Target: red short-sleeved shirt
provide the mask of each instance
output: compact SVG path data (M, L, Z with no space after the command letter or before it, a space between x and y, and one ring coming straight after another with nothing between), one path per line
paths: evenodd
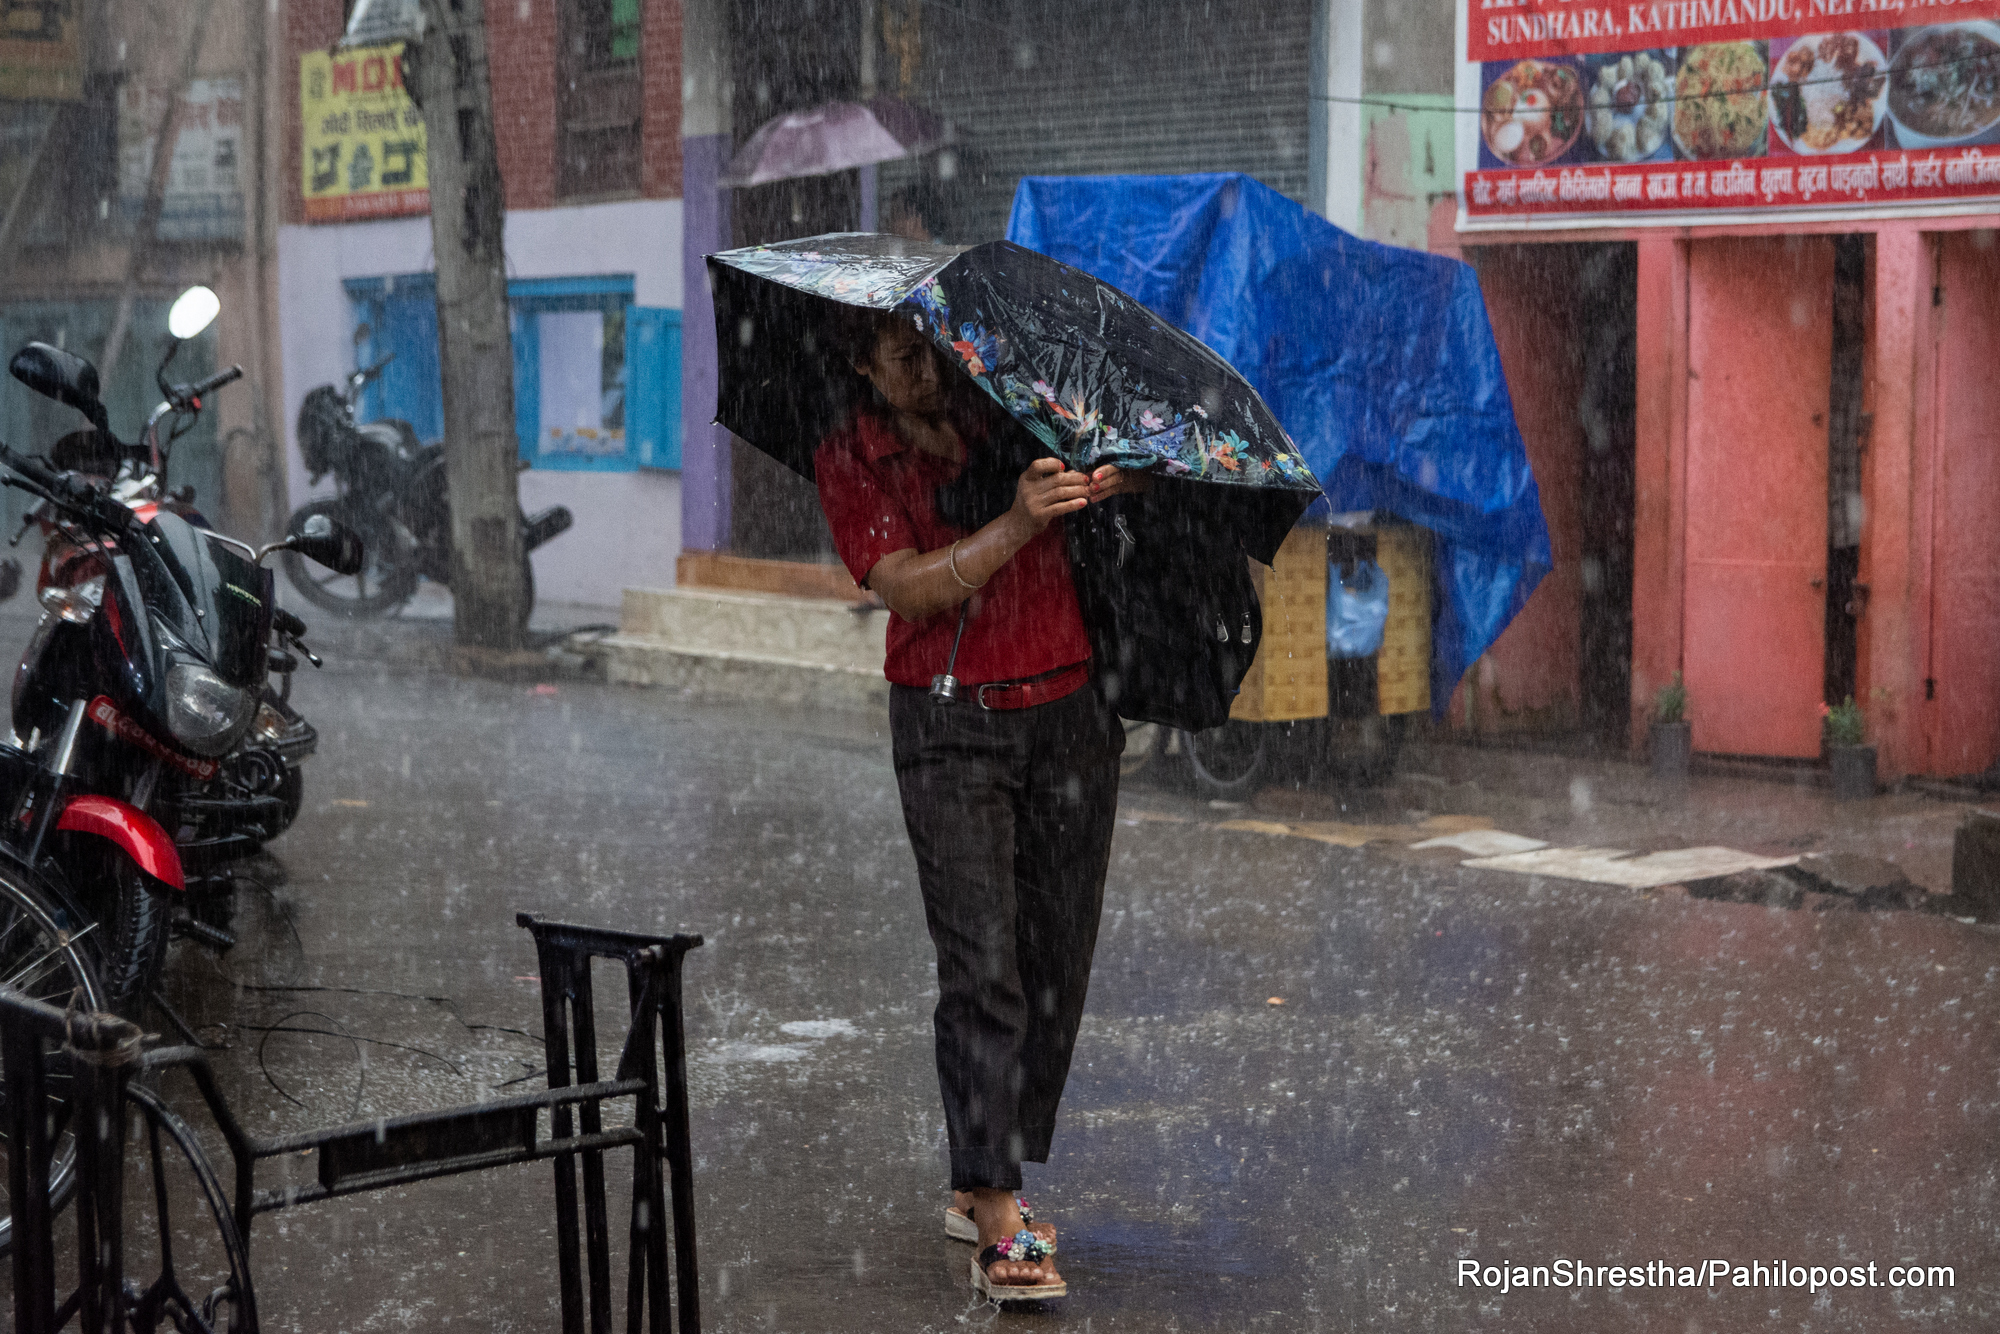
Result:
M923 553L944 549L971 533L945 523L935 509L934 489L957 478L962 466L908 445L883 416L863 411L823 441L814 454L818 488L838 552L851 575L861 584L883 556L908 548ZM968 685L1029 677L1087 660L1090 655L1059 518L1029 542L974 595L953 675ZM884 674L891 683L923 687L946 668L960 612L954 607L913 623L891 611ZM971 421L958 423L969 450L985 445L984 433Z

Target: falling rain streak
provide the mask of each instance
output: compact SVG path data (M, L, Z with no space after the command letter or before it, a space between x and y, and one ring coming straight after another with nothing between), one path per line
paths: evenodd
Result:
M682 1333L863 1334L1022 1324L1075 1333L1992 1329L2000 1318L1993 1144L2000 1133L2000 674L2000 456L2000 5L1883 0L1267 0L452 0L205 0L196 6L12 4L0 29L0 266L4 264L0 640L20 663L0 768L0 984L52 1008L0 1007L12 1051L0 1155L25 1172L31 1070L53 1096L51 1291L36 1264L43 1225L9 1179L0 1301L30 1331L113 1249L85 1239L117 1201L123 1265L134 1328L249 1327L272 1330L555 1329L618 1327L634 1293ZM234 1144L257 1152L248 1251L230 1244Z

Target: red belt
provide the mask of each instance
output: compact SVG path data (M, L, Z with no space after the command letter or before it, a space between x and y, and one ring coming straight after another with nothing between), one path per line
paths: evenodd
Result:
M975 697L980 708L990 711L1024 709L1058 700L1084 686L1089 681L1089 665L1087 661L1022 680L987 683L975 687Z

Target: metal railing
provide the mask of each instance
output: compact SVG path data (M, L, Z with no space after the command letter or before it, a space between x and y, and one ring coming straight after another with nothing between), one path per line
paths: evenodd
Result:
M212 1330L223 1308L232 1334L255 1334L259 1327L250 1264L251 1225L259 1214L347 1195L533 1161L553 1160L563 1334L610 1334L614 1317L604 1157L616 1149L633 1151L625 1304L627 1334L700 1334L681 979L685 954L702 943L700 936L652 936L552 922L520 913L535 942L541 980L549 1088L543 1092L272 1137L250 1135L232 1114L202 1049L185 1045L145 1051L140 1029L112 1015L60 1010L0 988L0 1046L13 1220L14 1328L21 1334L52 1334L80 1314L83 1334L161 1328ZM185 1157L213 1212L231 1277L198 1302L183 1290L173 1262L162 1137ZM144 1121L156 1199L161 1272L142 1287L125 1272L125 1145L133 1113ZM235 1169L228 1196L191 1130L135 1075L171 1068L187 1070L226 1145ZM58 1298L50 1184L56 1144L71 1134L76 1151L77 1288ZM599 1077L591 961L602 957L624 963L630 1026L611 1078ZM316 1157L316 1182L258 1190L258 1163L304 1152ZM606 1129L605 1105L629 1102L630 1123ZM667 1227L672 1227L673 1269L667 1263Z

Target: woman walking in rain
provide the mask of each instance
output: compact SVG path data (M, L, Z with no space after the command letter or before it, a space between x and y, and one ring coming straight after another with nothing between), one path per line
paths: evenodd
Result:
M906 315L855 311L840 354L857 376L858 407L815 453L817 483L838 551L855 580L881 597L891 611L886 658L895 769L937 961L936 1057L949 1141L952 1197L946 1232L976 1244L972 1283L986 1296L1015 1300L1065 1295L1050 1225L1032 1225L1019 1198L1023 1162L1045 1162L1085 1000L1113 831L1123 729L1093 678L1090 649L1062 534L1062 516L1141 485L1144 476L1107 465L1086 476L1045 455L1029 462L1006 442L1010 428L951 387L955 379ZM955 699L932 683L946 674L959 679Z

